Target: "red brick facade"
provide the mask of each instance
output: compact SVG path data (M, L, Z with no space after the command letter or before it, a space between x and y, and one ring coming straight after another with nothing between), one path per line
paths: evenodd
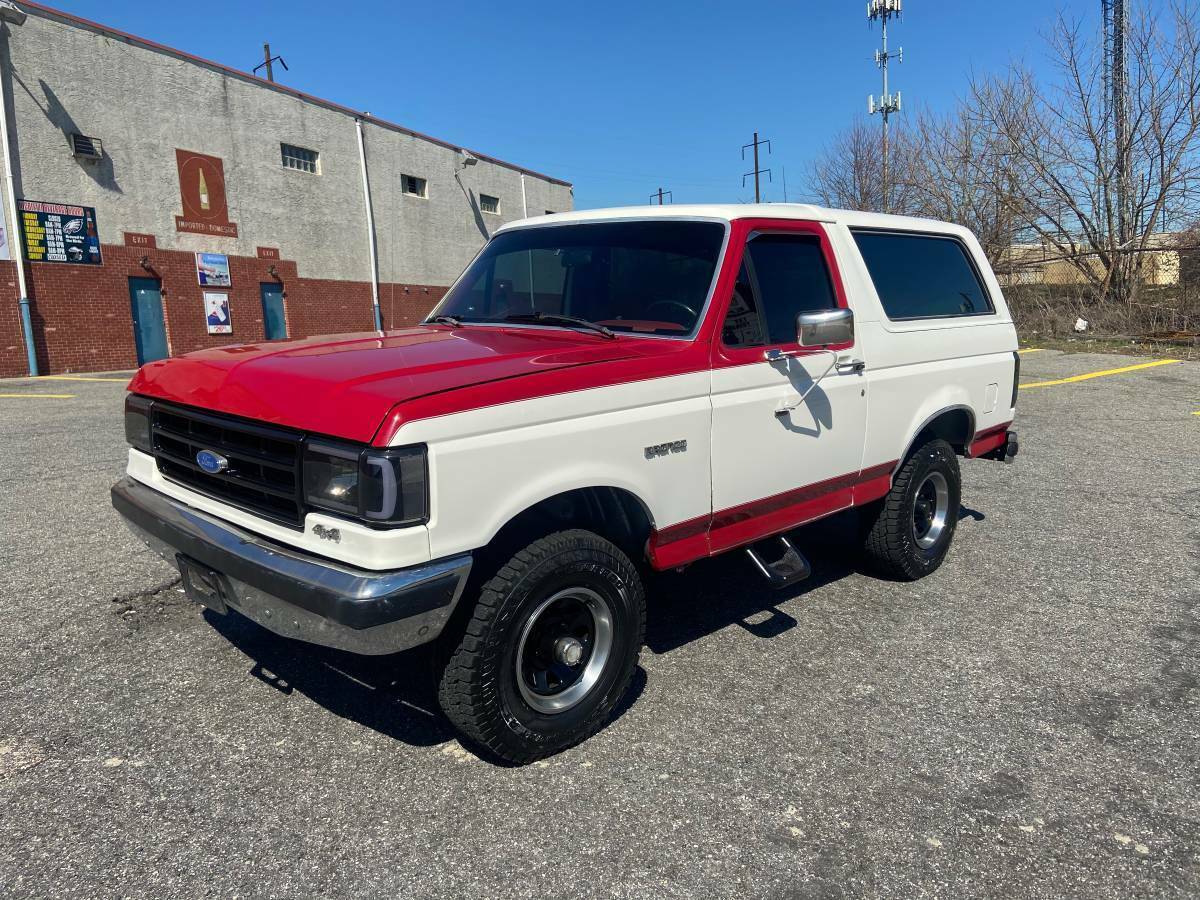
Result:
M53 263L26 263L34 333L40 374L132 369L137 363L129 284L129 278L156 278L161 282L167 338L172 356L202 348L263 340L264 330L260 283L281 283L289 337L367 330L374 328L370 283L298 278L295 261L229 256L232 289L228 289L233 334L207 335L201 287L197 281L194 253L105 244L101 267ZM0 261L0 378L27 375L26 355L20 324L15 262ZM380 304L385 328L400 327L417 322L447 290L443 286L380 284Z

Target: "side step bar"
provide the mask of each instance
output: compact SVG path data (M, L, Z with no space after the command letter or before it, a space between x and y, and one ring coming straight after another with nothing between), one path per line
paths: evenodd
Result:
M758 548L764 543L746 547L746 553L756 568L767 580L773 589L781 589L805 579L811 574L811 566L807 560L786 537L782 536L773 539L782 547L782 555L770 563L766 561Z

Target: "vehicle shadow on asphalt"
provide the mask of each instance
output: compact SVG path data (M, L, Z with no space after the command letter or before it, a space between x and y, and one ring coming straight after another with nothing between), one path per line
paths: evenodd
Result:
M371 657L348 653L278 636L235 612L223 615L207 610L202 614L207 623L253 662L247 674L287 696L297 692L337 716L354 721L381 734L418 748L443 744L457 736L438 709L434 650L427 646L388 656ZM638 666L629 689L614 710L605 728L626 712L646 688L646 672ZM511 764L472 746L471 751L486 761L505 767Z
M655 577L648 591L648 618L645 645L655 654L664 654L734 624L763 639L771 639L799 625L796 618L780 608L782 604L802 598L804 594L863 570L859 513L850 510L788 533L788 537L812 565L812 574L806 579L781 591L770 588L742 551L735 550L694 564L682 573L666 573ZM958 520L985 521L985 513L962 505Z
M248 674L286 695L297 692L336 715L357 722L380 733L418 747L443 743L455 735L438 710L433 672L433 656L429 648L421 647L404 653L379 657L361 656L277 636L234 611L223 616L206 610L203 616L209 625L254 662Z
M812 565L812 575L797 584L780 590L771 589L743 552L735 550L695 564L681 573L658 576L649 591L648 616L645 645L655 654L664 654L735 624L763 640L773 638L799 625L797 619L779 607L818 588L858 572L857 538L857 514L843 514L789 533L788 537Z
M287 695L297 692L332 713L414 747L441 745L457 736L437 707L434 650L427 646L386 657L361 656L280 637L235 612L222 615L205 610L204 620L253 662L248 675ZM645 645L655 655L667 653L735 624L761 639L771 639L799 625L797 619L779 606L803 597L806 593L860 571L858 515L852 512L830 517L787 535L812 563L812 576L780 592L770 589L742 552L734 551L695 564L682 573L664 573L653 577L647 586L648 612ZM633 705L646 687L647 675L639 665L630 688L609 719L607 728ZM984 514L963 506L959 519L984 520ZM472 746L477 756L498 765L509 765Z

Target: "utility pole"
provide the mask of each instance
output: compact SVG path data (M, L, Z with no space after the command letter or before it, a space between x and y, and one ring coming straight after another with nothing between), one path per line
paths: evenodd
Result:
M768 174L768 178L773 181L770 169L761 169L759 165L759 145L766 145L768 154L772 153L770 139L760 140L757 132L753 132L753 142L743 145L742 150L742 157L744 161L747 148L752 148L753 156L753 171L743 175L743 188L747 177L753 176L755 188L755 203L761 203L760 174L764 173Z
M660 187L656 193L649 195L652 202L657 198L658 204L660 206L664 204L664 196L670 196L673 204L673 191L665 191Z
M882 93L877 102L874 94L868 97L868 114L879 113L882 118L881 173L882 211L888 213L890 204L889 173L889 115L901 112L901 93L890 94L888 84L888 62L893 58L902 63L903 59L903 47L894 53L889 52L887 31L889 18L900 18L902 11L902 0L868 0L868 21L881 21L882 49L875 52L875 63L882 73Z
M261 69L265 69L266 77L269 82L274 82L273 71L273 62L278 60L283 67L285 71L288 71L288 66L281 55L272 56L269 42L263 44L263 62L254 68L253 73L257 73Z

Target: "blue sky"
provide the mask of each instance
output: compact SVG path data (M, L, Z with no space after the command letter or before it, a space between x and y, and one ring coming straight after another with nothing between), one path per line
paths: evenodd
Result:
M439 3L206 0L203 5L145 0L57 0L56 7L245 70L261 61L261 44L268 39L291 67L276 77L299 89L573 182L578 208L644 203L659 185L674 192L674 202L726 202L753 199L753 185L742 188L740 148L756 130L773 141L767 199L782 200L784 171L790 199L803 198L806 166L830 135L865 113L866 96L880 88L872 57L880 32L865 21L865 0L764 0L754 3L660 0L604 3L453 0ZM1095 17L1100 0L906 0L904 18L890 31L890 43L905 48L904 63L893 70L892 83L910 106L948 107L971 73L995 71L1019 57L1038 69L1047 67L1041 36L1058 10Z

